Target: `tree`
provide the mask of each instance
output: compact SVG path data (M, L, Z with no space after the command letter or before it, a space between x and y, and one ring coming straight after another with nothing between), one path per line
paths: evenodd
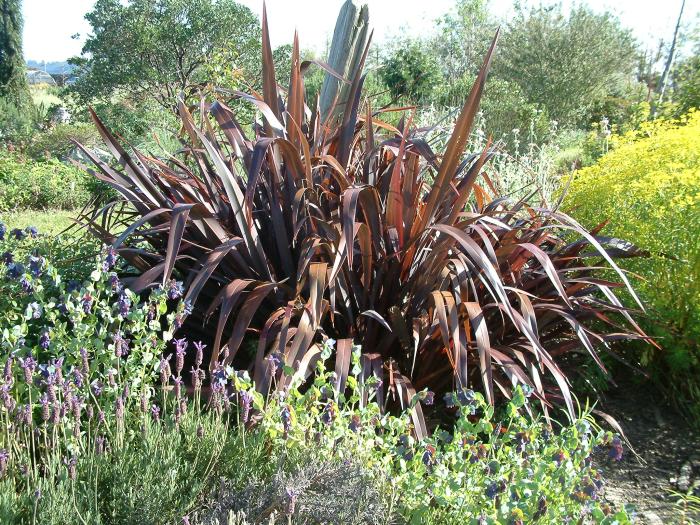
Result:
M700 108L700 53L686 59L680 63L676 73L674 74L675 78L674 102L678 104L679 113L684 113L694 108Z
M29 101L29 95L22 49L22 28L23 24L21 12L21 0L0 0L1 29L0 34L0 97L4 98L19 109Z
M71 63L79 67L78 80L72 89L85 102L98 98L107 99L118 93L154 99L162 106L174 111L178 95L183 92L186 97L195 93L209 82L219 85L233 85L255 81L259 71L260 28L258 19L249 9L231 0L97 0L93 9L85 17L92 26L92 32L82 50L82 56L71 59Z
M430 48L436 57L444 76L451 81L467 77L471 80L475 78L496 29L497 24L493 20L489 13L486 0L458 0L453 10L436 21L437 30L436 35L431 43Z
M437 63L418 41L407 41L384 61L381 73L382 79L395 98L406 96L413 101L417 101L426 98L440 79L440 73Z
M506 27L495 64L497 75L519 84L527 99L544 107L550 116L564 126L570 126L586 124L588 107L605 97L615 85L633 73L637 60L636 44L629 30L623 28L617 18L609 13L596 14L584 6L573 7L568 17L563 14L560 6L530 8L528 12L519 7L512 22Z

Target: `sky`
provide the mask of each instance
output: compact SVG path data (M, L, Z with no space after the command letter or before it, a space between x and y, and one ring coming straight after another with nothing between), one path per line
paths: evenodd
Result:
M25 58L33 60L60 61L79 54L90 28L83 15L92 8L95 0L23 0ZM337 14L344 0L267 0L272 47L290 42L295 29L299 31L301 47L322 52L332 32ZM424 35L432 32L434 20L450 10L456 0L363 0L369 5L370 23L375 32L373 41L383 43L407 32L417 35ZM619 15L624 25L631 28L641 41L656 42L660 36L670 40L681 0L580 0L598 11L607 9ZM508 17L512 12L512 0L490 0L489 5L490 11L500 17ZM700 0L686 0L684 21L700 20ZM260 15L262 11L262 0L238 0ZM575 0L563 0L564 6L570 5ZM71 37L76 34L81 35L77 40Z

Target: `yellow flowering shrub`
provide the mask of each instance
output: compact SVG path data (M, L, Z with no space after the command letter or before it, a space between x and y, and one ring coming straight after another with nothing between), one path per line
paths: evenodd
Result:
M700 253L700 111L693 111L678 121L656 121L643 124L639 129L620 136L611 136L611 150L595 164L577 171L564 205L586 226L592 227L606 220L611 221L600 234L629 240L649 253L650 257L627 259L625 269L640 274L635 287L648 305L650 313L647 323L648 331L659 338L662 360L655 360L650 352L645 357L654 373L676 379L680 377L686 393L692 398L700 416Z

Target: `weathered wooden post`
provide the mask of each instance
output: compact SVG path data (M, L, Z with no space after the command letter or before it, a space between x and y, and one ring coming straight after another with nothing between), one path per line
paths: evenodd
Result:
M346 78L352 78L356 72L363 52L367 42L369 22L369 12L366 4L359 7L354 0L346 0L341 8L337 19L327 62L332 69ZM347 100L350 85L341 82L330 74L326 72L320 95L320 112L323 119L327 119L335 101L337 101L332 115L337 115L342 111Z

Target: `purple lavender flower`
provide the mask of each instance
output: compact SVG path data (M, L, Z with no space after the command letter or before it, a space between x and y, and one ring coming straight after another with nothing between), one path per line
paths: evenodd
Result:
M168 383L168 380L171 375L171 370L169 362L170 356L166 357L163 355L160 360L159 368L160 374L161 383L164 385Z
M13 375L12 370L14 362L12 355L9 355L4 365L3 375L3 379L5 383L11 383Z
M435 393L431 391L427 391L422 401L426 406L432 406L434 403Z
M202 343L203 342L199 341L194 343L194 346L196 350L195 361L195 365L198 369L200 367L203 361L203 352L207 345Z
M105 437L101 435L97 435L95 439L95 451L98 456L103 454L105 449Z
M82 372L77 368L74 368L71 374L73 382L77 388L82 388L83 384L84 384L84 380Z
M81 347L79 351L81 358L81 372L87 377L89 373L90 368L88 354L87 348Z
M118 421L122 421L124 417L124 401L121 397L117 397L116 401L115 402L115 414L116 418Z
M93 301L93 297L92 296L89 292L86 292L81 300L82 308L85 314L89 314L92 308Z
M45 261L44 257L38 256L29 256L29 268L32 275L36 277L40 276L45 266Z
M157 405L153 404L151 407L151 414L154 420L157 421L160 419L160 409Z
M25 232L30 235L33 239L37 238L38 234L38 229L37 227L32 225L25 228Z
M114 352L116 358L121 358L128 353L128 348L129 340L125 339L121 331L117 331L113 336Z
M176 398L178 399L181 397L181 393L183 382L181 375L176 377L173 377L174 389L174 393Z
M4 449L0 449L0 478L4 478L6 474L7 470L7 466L9 462L9 454L8 450Z
M241 416L243 423L247 423L249 419L251 406L253 401L253 397L247 390L242 390L239 394L240 398Z
M50 409L48 395L44 392L40 398L40 400L42 419L46 424L50 418Z
M37 361L30 355L25 358L18 358L19 362L24 374L24 379L25 383L29 384L33 384L33 375L35 370L37 366Z
M184 292L184 287L182 282L171 279L167 284L167 297L172 300L176 300L181 298Z
M39 340L39 344L41 348L45 350L49 348L50 344L50 333L48 330L44 330L41 335Z
M184 366L184 359L186 351L188 346L188 341L184 338L179 339L175 339L174 342L176 346L176 362L175 366L176 370L176 374L179 376Z
M64 463L68 470L69 477L71 480L75 480L77 476L77 459L74 455L69 459L64 458Z
M11 231L11 235L17 240L22 240L26 237L26 233L20 229L19 228L15 228Z

